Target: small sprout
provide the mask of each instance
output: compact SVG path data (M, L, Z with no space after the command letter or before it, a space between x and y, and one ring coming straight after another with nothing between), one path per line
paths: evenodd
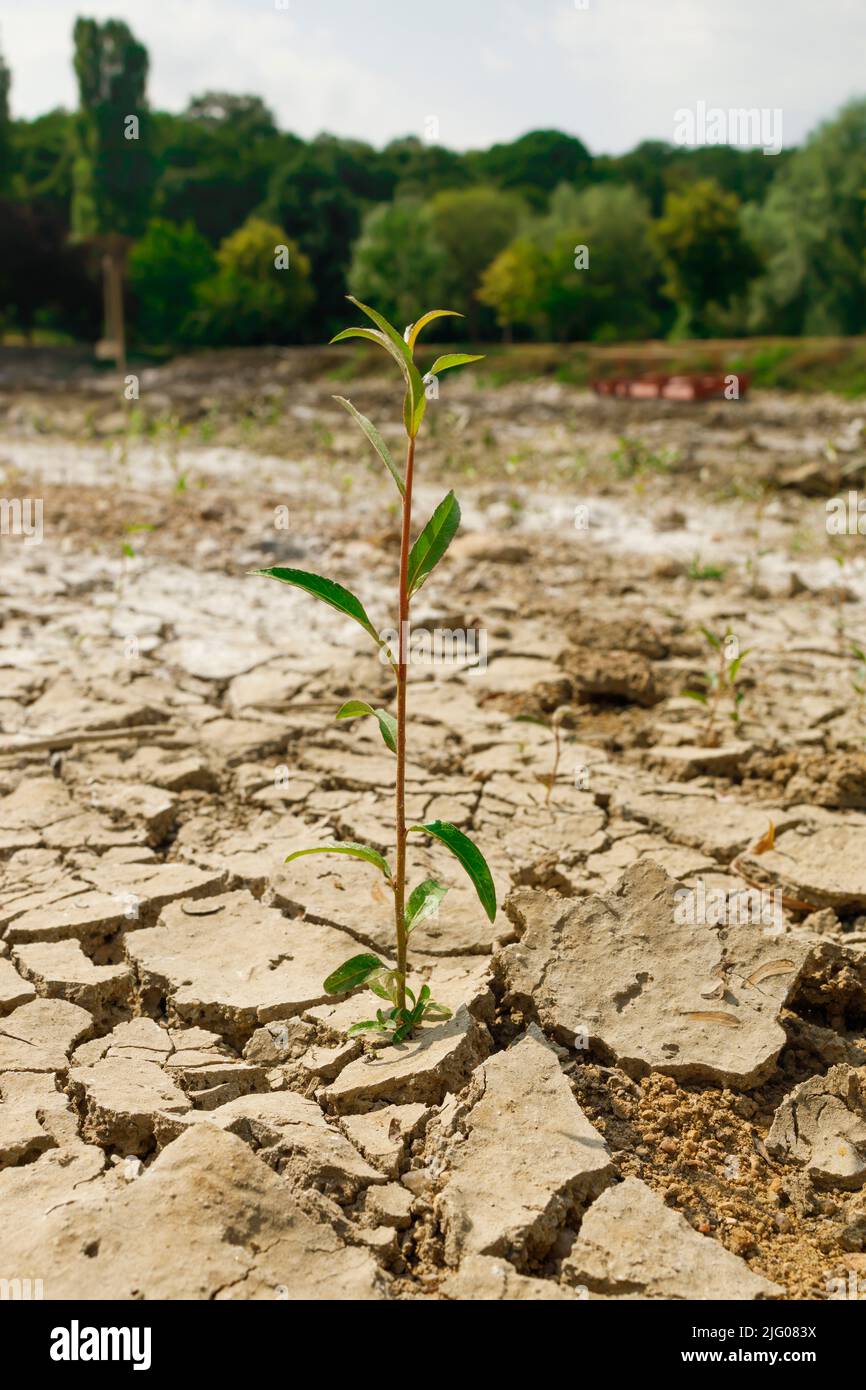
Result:
M744 698L744 692L737 684L742 664L749 650L740 652L736 637L728 629L722 637L703 626L699 629L717 658L715 667L704 672L700 678L701 690L685 689L682 695L701 704L707 709L707 718L703 732L703 739L706 746L717 746L719 739L716 723L722 703L727 700L730 705L727 717L737 726L740 721L740 707Z
M623 435L618 438L618 446L609 457L614 464L618 475L621 479L641 478L648 472L669 472L677 457L676 450L666 450L659 454L654 453L638 438Z
M690 579L697 581L718 581L723 580L726 572L724 567L702 564L700 556L696 555L691 561L687 572Z
M852 688L857 696L861 711L866 703L866 652L855 643L851 643L851 656L856 664L851 680Z
M575 716L571 706L564 705L558 707L548 719L542 716L528 715L517 716L516 722L533 723L546 729L552 734L554 745L553 763L550 773L536 773L537 779L546 788L545 805L549 805L557 779L561 756L561 729L564 721L570 721Z
M445 554L460 524L460 506L450 490L411 545L413 487L416 441L425 415L428 384L443 372L481 359L461 352L440 356L423 378L413 357L420 330L437 318L455 315L445 310L431 310L401 334L381 314L349 296L352 303L375 325L345 329L331 341L359 338L376 344L390 354L400 371L404 389L402 418L407 440L405 467L399 467L377 427L346 398L335 397L358 426L396 485L401 514L398 597L398 651L393 652L355 594L329 578L290 568L276 567L255 572L298 588L354 621L372 641L391 668L396 682L396 713L360 700L349 700L336 712L339 720L373 717L387 749L395 755L395 868L377 849L349 841L298 850L288 856L287 863L308 854L340 854L366 862L382 874L394 899L396 965L368 952L351 957L329 975L322 986L327 994L341 995L363 986L390 1007L377 1009L375 1017L358 1021L348 1029L350 1035L370 1035L374 1040L397 1044L409 1039L422 1022L449 1019L451 1011L431 998L430 986L424 983L417 994L407 984L408 941L413 930L436 912L447 890L437 879L427 878L407 893L406 855L408 835L419 832L447 848L465 870L491 923L497 911L495 886L487 862L475 844L453 824L439 820L415 825L407 824L405 800L408 665L411 601Z

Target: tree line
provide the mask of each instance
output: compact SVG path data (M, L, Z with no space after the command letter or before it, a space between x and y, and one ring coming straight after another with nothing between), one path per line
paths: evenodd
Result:
M125 317L140 349L319 341L344 321L346 292L372 302L391 320L408 323L422 301L461 306L467 317L448 337L609 341L657 336L836 335L866 332L866 101L851 102L799 147L770 158L759 150L645 141L623 156L593 156L577 137L541 129L485 150L460 153L411 135L377 149L363 141L322 135L308 142L280 129L258 96L208 91L177 114L149 109L146 96L148 54L123 22L78 20L74 32L80 107L21 121L9 118L10 72L0 56L0 327L28 335L37 330L86 339L117 336Z

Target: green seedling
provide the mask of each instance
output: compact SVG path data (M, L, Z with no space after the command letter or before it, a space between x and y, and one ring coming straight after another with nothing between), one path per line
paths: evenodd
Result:
M866 653L859 645L851 643L851 655L856 664L851 681L852 687L858 698L858 702L861 712L866 705Z
M683 695L698 702L706 708L707 717L703 733L704 742L709 746L715 746L719 740L716 725L723 703L729 702L728 718L737 726L740 721L740 707L745 695L737 683L741 667L748 651L739 652L737 639L728 629L722 637L703 626L700 630L717 658L715 667L704 672L700 679L702 688L698 690L687 689L683 691Z
M640 477L649 472L669 472L677 457L676 450L664 450L658 454L654 453L638 438L623 435L618 438L618 447L611 453L610 457L620 478L625 479Z
M406 824L405 785L407 734L407 688L411 602L447 550L460 522L460 508L452 490L448 492L412 545L411 536L416 443L427 405L425 382L443 372L480 359L463 353L438 356L424 379L415 364L414 351L419 334L430 322L453 313L442 309L427 312L401 335L382 315L350 296L350 300L375 326L343 329L332 341L360 338L383 348L396 362L404 381L403 422L407 440L405 466L399 467L377 427L347 399L335 397L351 416L390 473L401 499L402 522L399 558L397 652L393 652L368 615L359 598L336 582L312 573L279 567L254 572L298 588L358 623L390 666L396 681L396 713L360 700L347 701L337 712L337 719L374 718L384 743L395 758L395 867L376 849L352 841L299 850L288 856L286 863L308 854L340 854L373 865L384 877L393 895L397 965L391 966L371 952L353 956L327 977L322 988L335 996L365 985L389 1007L377 1009L375 1017L352 1024L349 1034L371 1034L374 1039L397 1043L410 1037L422 1021L450 1018L450 1011L432 999L428 984L413 992L407 983L409 937L416 926L436 912L447 890L438 880L428 877L406 894L406 864L408 835L416 833L431 837L451 852L466 871L491 922L497 913L495 889L490 869L476 845L452 823L438 820L422 824Z
M122 597L131 562L136 559L138 555L131 538L138 534L154 531L154 525L143 523L132 523L125 526L123 534L124 538L121 545L121 571L116 588L116 598L118 603Z
M719 581L723 579L726 571L723 567L702 564L700 556L696 555L691 562L687 573L689 578L696 581Z

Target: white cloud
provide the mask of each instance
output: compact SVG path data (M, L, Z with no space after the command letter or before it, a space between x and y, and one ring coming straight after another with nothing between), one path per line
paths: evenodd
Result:
M151 51L151 102L163 108L181 110L191 95L210 88L259 93L275 111L282 126L307 137L325 128L380 143L403 133L422 133L426 114L439 115L443 142L462 149L513 138L531 128L557 126L580 136L594 152L625 150L644 137L671 138L674 110L704 100L709 106L783 108L786 141L795 142L852 95L863 94L862 56L866 42L866 5L857 0L644 0L590 0L586 11L569 0L438 0L434 7L394 0L287 0L288 8L277 10L275 0L99 0L0 0L0 43L13 70L13 111L31 116L59 104L75 105L71 33L76 14L123 17Z

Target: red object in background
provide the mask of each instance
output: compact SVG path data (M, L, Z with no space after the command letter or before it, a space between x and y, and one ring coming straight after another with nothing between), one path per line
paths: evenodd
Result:
M599 378L592 382L592 388L597 395L636 399L663 399L689 401L742 398L747 393L750 383L750 375L742 372L709 372L705 373L677 374L645 373L640 376ZM726 397L726 389L730 386L732 377L736 377L738 385L738 397Z

